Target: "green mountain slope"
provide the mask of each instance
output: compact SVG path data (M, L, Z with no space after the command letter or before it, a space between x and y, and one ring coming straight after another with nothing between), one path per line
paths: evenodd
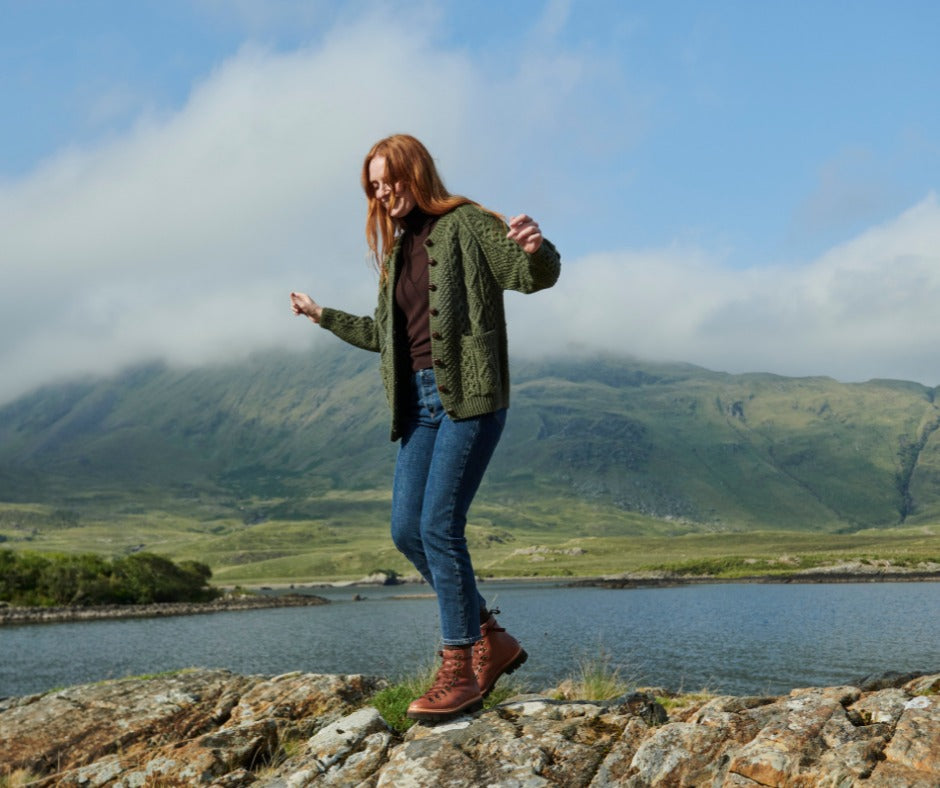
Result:
M550 526L572 536L768 530L839 532L936 522L940 516L940 414L935 389L895 380L846 385L827 378L794 379L764 374L730 375L681 364L655 364L601 356L585 360L515 361L513 402L506 431L474 511L474 537L492 544L520 529L534 532ZM166 542L170 553L215 556L216 565L238 560L286 561L315 530L319 544L329 544L334 528L384 530L395 445L388 442L388 419L374 355L336 345L306 356L272 352L242 364L183 370L152 364L111 377L43 388L0 409L0 535L12 539L36 529L69 531L83 526L81 541L94 545ZM362 565L396 561L385 542L376 541L375 552ZM287 522L313 523L292 542ZM244 526L269 535L262 540L245 537Z
M691 367L640 365L599 359L585 364L557 363L522 368L517 376L513 436L497 461L505 475L511 477L513 467L539 471L583 496L606 498L624 509L719 526L848 529L930 520L938 517L937 474L940 411L934 401L935 390L904 382L874 381L864 384L842 384L827 378L795 379L769 375L723 375Z

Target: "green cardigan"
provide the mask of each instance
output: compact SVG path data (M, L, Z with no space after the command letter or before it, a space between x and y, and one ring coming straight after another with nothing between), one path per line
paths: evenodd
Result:
M516 242L506 238L506 226L480 207L467 203L440 217L425 243L429 258L431 352L442 405L453 420L474 417L509 406L508 348L503 296L506 289L529 293L552 286L560 274L560 257L554 246L545 238L535 254L526 254ZM410 361L401 312L394 307L394 289L401 258L400 238L388 257L388 277L380 291L374 317L356 316L335 309L323 308L320 325L352 345L381 354L381 374L392 415L391 440L399 439L403 427L410 375Z

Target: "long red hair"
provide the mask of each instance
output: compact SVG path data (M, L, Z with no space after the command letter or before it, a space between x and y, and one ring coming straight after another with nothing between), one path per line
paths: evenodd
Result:
M384 156L386 164L386 181L392 184L400 183L410 189L419 208L429 215L442 215L464 204L479 204L463 196L449 194L426 147L415 137L405 134L397 134L385 138L374 144L364 159L361 182L367 197L368 205L365 229L366 238L383 283L387 276L387 257L401 228L401 224L390 216L383 205L375 196L369 176L369 165L376 156Z

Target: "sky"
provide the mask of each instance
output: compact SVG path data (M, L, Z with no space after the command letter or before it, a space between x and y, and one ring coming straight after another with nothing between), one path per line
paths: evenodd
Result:
M562 275L555 288L533 295L507 294L511 351L516 357L601 352L652 360L685 361L720 371L832 377L846 382L888 377L940 385L940 100L940 5L933 0L785 2L580 0L333 2L325 0L0 0L0 404L45 384L158 359L181 365L234 362L274 349L317 351L337 339L289 311L288 293L303 290L325 305L370 315L378 287L364 238L365 199L358 180L364 154L375 140L404 131L426 142L451 192L464 194L505 215L529 213L562 253Z

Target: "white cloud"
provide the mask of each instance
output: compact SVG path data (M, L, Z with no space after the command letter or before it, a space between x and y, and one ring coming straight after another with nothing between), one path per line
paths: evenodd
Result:
M560 351L594 348L646 358L685 361L732 372L767 371L788 375L830 375L847 381L879 377L915 380L932 386L940 383L936 349L940 344L940 322L936 318L936 304L940 302L940 205L935 194L931 194L891 222L872 228L808 264L734 270L692 248L598 254L567 264L557 288L529 298L512 298L510 312L517 325L512 348L523 353L529 346Z
M131 361L154 356L193 363L242 356L262 346L293 346L312 337L314 329L288 313L287 292L302 289L324 302L363 312L373 309L376 285L363 236L364 203L358 181L363 154L378 137L406 129L422 138L437 158L448 182L477 197L486 187L485 201L497 208L526 189L520 175L552 148L552 117L565 114L565 102L578 102L579 66L573 55L548 62L541 54L521 55L514 69L496 78L468 55L435 48L433 24L418 28L377 12L354 23L337 25L315 45L284 54L248 45L194 87L184 107L168 117L143 116L129 133L91 148L62 150L24 178L0 184L0 337L0 401L49 380L82 372L107 373Z
M375 286L362 233L363 199L357 181L363 153L376 138L400 128L424 128L426 136L447 138L451 152L464 139L455 131L466 111L457 97L482 91L466 60L432 51L422 39L377 19L372 24L337 30L320 48L279 55L248 47L197 85L183 110L167 119L142 119L129 135L94 149L62 151L26 178L0 185L0 266L4 283L0 296L0 398L5 399L49 379L84 371L107 372L131 360L154 355L193 362L242 355L262 345L293 345L305 327L288 313L287 292L304 288L326 300L365 310L374 299ZM409 84L417 100L406 104L390 84ZM440 83L449 84L451 92L438 96Z
M315 46L281 55L249 45L195 86L185 106L170 117L142 117L130 133L92 148L62 151L26 177L0 184L0 402L50 380L85 372L106 373L130 362L157 356L184 363L237 359L260 347L297 347L322 334L288 312L287 292L304 289L323 302L366 314L374 306L375 278L370 272L362 229L364 204L357 180L363 153L377 138L396 131L413 131L434 151L449 185L502 211L530 210L552 236L553 217L572 210L571 201L590 190L593 144L609 113L603 90L594 90L603 63L573 52L521 54L514 68L498 77L467 54L435 48L433 25L423 31L381 15L335 28ZM871 230L809 265L733 271L705 250L688 247L598 253L566 262L557 288L530 298L511 298L513 349L532 353L584 346L682 360L735 371L763 369L790 374L826 373L850 379L887 375L940 383L932 365L938 338L930 307L939 296L937 199L931 196L892 223ZM592 221L617 224L616 205L579 206ZM557 26L569 6L551 5L543 25ZM621 114L631 97L619 93L616 111Z

